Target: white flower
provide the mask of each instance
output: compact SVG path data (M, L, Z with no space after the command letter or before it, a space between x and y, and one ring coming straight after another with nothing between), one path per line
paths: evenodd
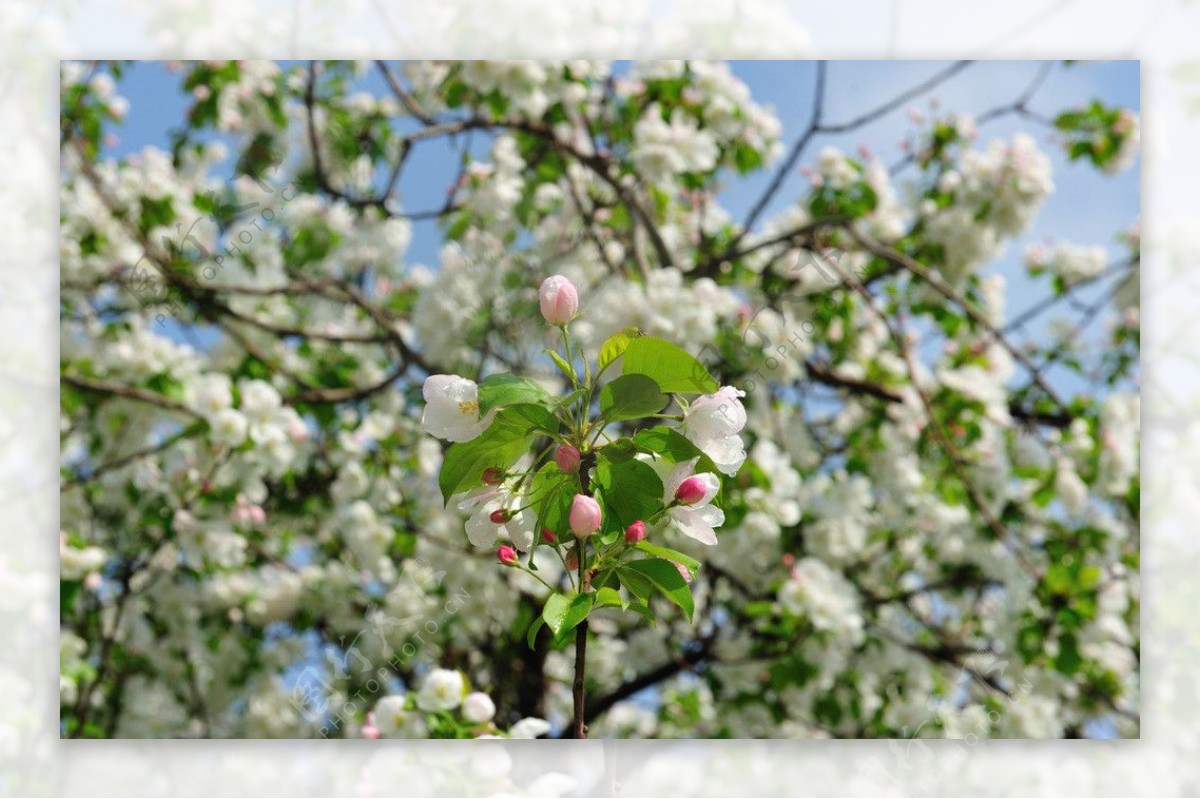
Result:
M710 458L722 473L731 476L736 474L746 459L744 444L739 434L747 422L747 413L739 398L745 396L745 392L727 385L715 393L702 396L696 399L685 413L681 430L685 436Z
M666 514L677 526L681 532L699 542L708 545L717 545L714 529L724 523L724 513L710 504L720 488L720 480L713 473L702 473L694 476L702 483L704 490L703 495L697 500L686 505L677 505L669 509ZM663 477L664 492L663 499L664 505L671 505L676 499L676 495L681 485L693 476L698 457L676 465Z
M514 739L532 739L537 738L549 732L550 728L549 723L542 719L533 717L526 717L514 724L509 731L509 736Z
M478 724L489 722L494 717L496 709L493 701L488 694L481 692L473 692L465 697L462 704L462 715L467 721Z
M1074 465L1068 458L1063 457L1058 460L1055 478L1055 490L1067 511L1076 515L1080 514L1086 509L1088 502L1088 490L1086 485L1076 472Z
M665 182L682 172L707 172L715 167L719 151L716 142L708 131L699 129L698 122L678 107L672 112L669 122L663 119L662 110L658 104L651 104L635 126L635 145L632 158L646 178L654 182Z
M406 696L402 694L384 696L376 703L373 713L374 723L382 736L392 738L410 738L425 737L425 724L423 718L406 707Z
M781 584L778 594L778 600L783 609L791 615L807 618L817 630L828 631L856 643L862 640L864 627L857 594L846 579L816 558L804 558L796 563L790 579Z
M100 547L90 546L80 549L67 546L60 546L60 571L64 579L79 579L88 573L96 571L102 568L107 560L108 554Z
M432 436L455 442L469 441L479 436L490 424L494 415L494 410L480 420L478 412L477 385L471 380L454 375L439 375L430 375L423 384L423 396L427 403L422 418L423 429Z
M211 438L214 443L231 448L238 447L246 440L248 429L248 421L242 413L232 408L224 408L215 413L211 422Z
M266 425L271 423L282 403L280 395L274 387L262 380L250 380L242 383L240 408L255 425Z
M187 405L202 414L206 415L213 414L232 405L232 381L228 375L216 373L199 376L185 387L185 401Z
M425 680L417 696L416 702L418 707L423 710L432 712L450 710L459 706L463 700L465 684L462 674L456 670L435 669Z
M471 514L465 525L468 538L472 545L484 549L494 547L501 532L506 533L509 539L519 551L527 551L533 546L536 518L530 509L513 510L506 522L493 521L492 515L511 506L519 507L520 503L506 485L496 486L486 486L455 497L462 497L457 506L460 511Z

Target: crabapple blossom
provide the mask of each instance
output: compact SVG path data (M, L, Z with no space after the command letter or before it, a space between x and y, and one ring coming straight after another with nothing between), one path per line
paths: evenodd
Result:
M546 721L536 718L524 718L519 721L510 728L509 733L510 737L516 739L531 739L540 737L550 731L550 726Z
M673 466L663 477L663 503L669 507L665 514L685 536L712 547L718 543L713 529L723 524L725 517L724 512L710 504L720 488L720 479L711 473L694 474L697 457ZM684 501L684 505L673 504Z
M705 475L704 477L698 476L689 477L680 484L675 492L674 498L675 502L685 505L701 504L713 495L719 487L719 483L713 475Z
M482 724L491 721L495 714L496 710L494 702L488 694L476 691L469 694L463 699L462 708L462 715L467 721L478 724Z
M539 302L542 315L548 323L558 326L564 325L571 321L579 311L579 298L577 290L572 282L567 278L561 275L555 275L545 279L539 288Z
M747 423L747 413L740 400L746 392L727 385L715 393L702 396L693 401L684 413L683 432L699 449L711 458L721 472L730 476L736 475L746 458L743 442L739 434Z
M402 694L384 696L375 705L373 712L373 725L378 735L387 738L410 738L423 737L426 730L426 723L420 714L407 708L407 696Z
M579 470L580 464L580 453L577 448L569 444L562 444L555 450L555 460L559 468L564 472L569 474L573 474Z
M426 403L422 419L422 427L428 434L453 442L463 442L472 440L477 437L490 425L494 412L489 412L484 418L479 418L478 387L474 381L454 375L430 375L424 382L422 393Z
M427 711L441 711L454 709L460 705L464 699L465 685L461 672L447 669L434 669L425 679L416 697L417 708Z
M594 534L600 527L602 520L602 511L600 506L593 497L581 494L576 494L570 505L569 520L570 528L577 538L583 538Z

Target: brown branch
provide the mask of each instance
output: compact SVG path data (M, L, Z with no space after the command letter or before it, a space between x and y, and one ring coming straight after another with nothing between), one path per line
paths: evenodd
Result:
M821 384L893 403L903 402L903 397L899 390L866 380L838 375L828 365L810 360L805 362L808 376ZM1008 409L1013 418L1030 423L1062 428L1069 426L1074 417L1069 413L1044 412L1030 409L1011 403Z
M959 307L977 324L987 330L993 339L1010 353L1012 357L1028 370L1033 381L1059 409L1063 414L1068 412L1067 407L1045 380L1039 368L1018 348L1011 343L996 326L992 324L985 314L948 285L942 278L908 255L883 244L852 226L846 226L845 229L852 238L871 253L906 270L932 287L945 298Z
M181 413L199 419L199 415L184 404L158 393L135 386L107 382L72 375L62 374L60 378L62 382L80 390L114 396L154 405L166 410Z
M429 127L434 124L434 120L423 111L415 99L407 90L383 60L375 60L376 64L389 86L406 110L414 117Z
M727 248L727 254L718 260L729 260L733 251L737 249L743 238L750 233L759 218L776 194L801 157L809 142L819 131L823 114L827 65L826 61L817 61L816 66L816 81L813 106L809 125L794 144L788 155L780 165L767 188L752 208L742 225L741 230Z
M586 717L590 722L602 715L619 702L693 667L710 657L717 636L715 631L698 640L698 646L690 648L680 655L623 683L611 692L586 704Z
M117 469L143 458L159 454L165 451L179 442L190 437L203 429L203 425L194 424L159 442L100 465L93 469L85 475L79 473L63 484L63 490L68 490L89 482L112 470Z
M904 359L912 386L918 395L928 420L941 447L947 456L955 473L977 511L983 518L997 539L1003 543L1027 572L1038 581L1042 576L1017 544L1013 542L1007 531L989 510L986 501L966 472L967 465L960 452L950 439L937 417L928 393L920 384L916 362L904 333L881 311L876 307L868 290L857 277L847 271L842 274L863 298L866 305L885 326L892 340Z

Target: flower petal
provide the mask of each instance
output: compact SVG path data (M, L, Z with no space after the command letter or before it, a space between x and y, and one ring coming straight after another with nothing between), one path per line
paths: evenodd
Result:
M731 476L735 476L746 459L744 444L740 436L736 435L699 442L697 445L713 462L722 473Z
M677 507L671 510L671 517L683 534L699 542L710 546L718 543L712 525L709 520L719 516L719 521L723 521L724 517L722 512L718 509L707 506L700 509L685 507Z
M467 521L465 526L468 538L472 545L484 549L490 549L495 546L500 528L495 522L491 521L490 516L492 512L501 508L501 502L493 500L483 504Z
M532 547L534 540L536 519L533 513L526 509L517 512L504 526L512 543L519 551L526 552Z
M681 483L693 474L698 457L677 464L664 474L660 471L664 488L663 501L665 505L669 504L674 501L676 493ZM666 463L660 459L658 463Z

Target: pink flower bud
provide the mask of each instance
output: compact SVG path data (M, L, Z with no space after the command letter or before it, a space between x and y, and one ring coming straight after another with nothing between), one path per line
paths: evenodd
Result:
M500 485L504 477L504 471L498 468L493 467L483 470L482 479L485 484L491 486L495 486Z
M544 528L541 533L541 537L544 542L552 545L557 543L557 537L553 531L548 528Z
M544 280L539 289L539 299L541 312L547 322L553 325L565 325L577 314L579 302L577 290L570 280L561 275L554 275Z
M365 723L361 731L364 738L371 739L378 739L380 736L380 731L376 725L374 711L370 711L367 715Z
M489 516L490 521L496 524L503 524L507 522L511 519L511 513L505 509L499 509L492 512Z
M508 545L503 545L498 548L497 554L498 560L503 564L507 566L516 564L518 558L515 549Z
M602 512L599 504L594 498L581 494L576 494L572 502L569 514L569 522L572 530L577 538L584 538L593 534L599 529L602 521Z
M635 545L646 537L645 524L642 520L637 520L628 527L625 532L625 539L628 545Z
M701 501L704 497L706 492L706 485L703 479L697 476L692 476L683 481L679 486L676 492L675 497L676 501L685 505L691 505Z
M682 577L686 583L690 583L692 580L692 576L689 570L681 563L675 562L674 564Z
M581 460L581 455L578 449L572 445L568 444L562 444L556 449L555 458L557 464L562 471L569 474L573 474L579 471Z

